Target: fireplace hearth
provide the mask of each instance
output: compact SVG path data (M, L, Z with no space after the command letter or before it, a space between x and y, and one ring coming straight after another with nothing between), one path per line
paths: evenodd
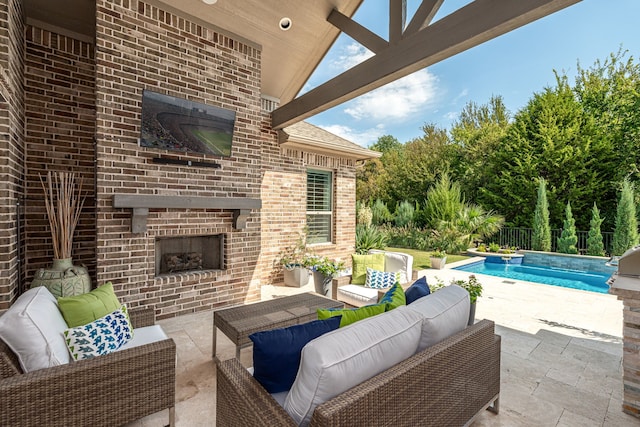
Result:
M185 273L185 272L209 270L220 270L224 269L224 235L218 233L218 235L157 238L155 244L155 252L156 256L155 265L155 270L156 276L161 275Z

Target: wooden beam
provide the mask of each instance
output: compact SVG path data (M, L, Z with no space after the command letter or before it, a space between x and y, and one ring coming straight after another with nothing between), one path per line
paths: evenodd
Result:
M327 21L349 36L373 52L377 53L387 48L389 43L363 26L356 22L335 9L333 9L329 15Z
M449 57L576 3L582 0L477 0L383 51L286 104L272 111L272 125L274 129L280 129L326 110Z
M406 0L389 0L389 44L395 44L401 40L406 20Z
M407 37L417 32L430 24L438 10L439 10L444 0L423 0L418 8L409 24L405 30L403 36Z

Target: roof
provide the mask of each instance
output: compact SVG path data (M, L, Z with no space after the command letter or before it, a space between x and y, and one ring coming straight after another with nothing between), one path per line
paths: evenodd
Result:
M324 154L329 154L359 160L371 159L380 157L382 153L376 151L370 150L307 122L302 121L289 126L279 132L279 140L283 146L293 148Z

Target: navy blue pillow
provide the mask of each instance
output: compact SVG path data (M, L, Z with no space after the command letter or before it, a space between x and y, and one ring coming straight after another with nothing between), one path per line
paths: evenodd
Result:
M422 297L426 296L430 294L430 289L427 283L426 277L423 276L417 280L405 291L406 303L407 305Z
M254 378L270 393L276 393L289 390L295 379L301 359L301 350L308 342L330 331L338 329L342 316L337 316L324 320L317 320L289 327L254 333L249 336L253 343L253 358Z

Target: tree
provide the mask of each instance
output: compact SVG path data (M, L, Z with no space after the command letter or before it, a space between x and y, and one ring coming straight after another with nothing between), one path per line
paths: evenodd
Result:
M546 251L551 251L551 232L549 222L549 214L546 190L546 182L544 178L539 178L539 182L536 206L534 214L533 223L532 248L533 250Z
M510 115L504 104L502 96L492 96L487 104L479 105L473 102L469 102L460 113L458 120L452 124L451 137L458 149L458 155L452 166L452 178L459 182L464 193L471 200L477 200L478 191L496 173L489 166L496 150L500 149L501 140L505 136L510 123Z
M448 174L444 173L432 188L429 189L423 208L420 213L424 216L424 221L427 226L436 229L441 221L449 222L453 221L459 212L461 212L465 204L465 201L459 184L451 181Z
M576 233L575 221L572 214L570 202L567 202L565 213L565 218L561 236L557 239L558 253L577 254L578 252L576 245L578 240Z
M600 216L600 213L595 202L592 209L592 218L590 222L590 226L588 234L587 245L587 255L598 256L604 256L605 254L603 242L603 238L601 232L601 225L603 221Z
M628 249L638 244L638 226L634 196L634 187L626 178L622 184L619 202L618 201L613 240L613 246L612 251L613 255L622 255Z

